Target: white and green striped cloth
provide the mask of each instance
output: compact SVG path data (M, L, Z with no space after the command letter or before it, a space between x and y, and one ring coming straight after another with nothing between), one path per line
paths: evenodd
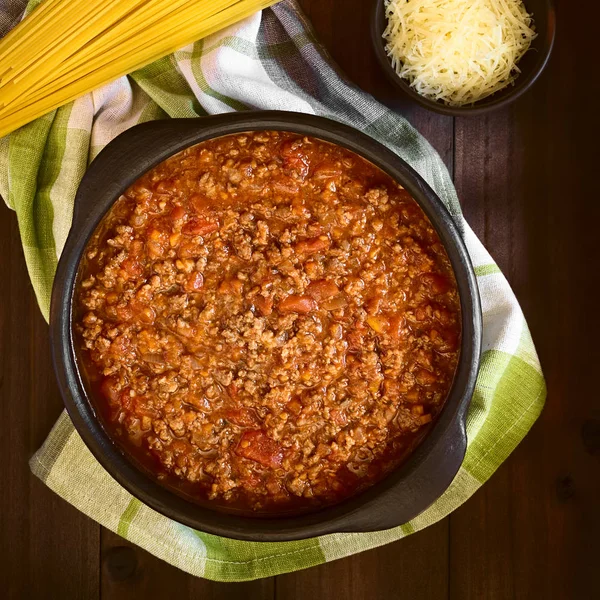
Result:
M451 179L439 156L408 122L341 78L315 41L307 23L292 0L287 0L75 101L0 140L0 194L16 213L29 272L42 312L47 319L52 282L57 261L69 231L76 188L89 162L112 138L134 124L152 119L195 116L250 109L281 109L318 114L350 124L380 140L411 164L433 187L452 212L463 233L479 280L484 316L484 334L482 367L468 416L468 449L463 465L449 489L433 506L409 523L388 531L360 534L336 534L297 542L255 543L228 540L193 530L152 511L119 486L92 457L64 412L42 448L31 458L31 471L59 495L104 526L187 572L214 580L235 581L275 575L336 559L397 540L441 520L470 497L495 471L527 433L543 407L546 391L538 360L523 314L504 276L463 219Z

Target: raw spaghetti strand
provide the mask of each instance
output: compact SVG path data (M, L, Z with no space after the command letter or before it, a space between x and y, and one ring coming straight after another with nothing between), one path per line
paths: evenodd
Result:
M0 137L100 86L238 21L272 4L277 0L45 0L0 42Z
M97 9L90 11L86 14L82 13L78 14L71 30L67 35L50 42L41 55L34 51L28 54L25 58L21 58L19 66L10 73L10 81L14 84L7 87L6 92L2 94L3 103L7 104L27 90L34 86L39 79L38 70L43 70L50 73L72 54L72 46L78 47L93 38L96 24L110 11L121 13L132 4L138 4L141 0L110 0Z
M153 50L159 43L171 43L173 30L181 27L180 19L188 17L188 11L180 11L166 19L161 21L145 31L149 40L144 47L136 47L138 43L134 37L127 44L118 48L113 61L109 63L109 54L102 54L101 67L94 72L88 67L84 70L86 74L76 81L74 85L77 89L84 89L88 81L99 80L103 78L102 73L111 71L113 65L120 66L123 70L119 76L132 71L162 56L164 52L157 56L148 58L148 52ZM204 21L204 26L210 28L213 19L216 23L215 31L240 19L238 11L243 9L235 5L225 9L227 14L220 13L209 17ZM40 107L50 103L56 95L61 93L62 86L60 82L53 94L47 90L35 104ZM0 111L0 117L4 117L7 113L12 114L21 109L22 103L17 107L9 106L4 111ZM178 43L174 46L169 48L166 53L173 52L182 46ZM219 0L220 5L230 4L229 0ZM188 27L192 30L197 26L193 23ZM199 15L195 10L193 16L206 16L203 14ZM213 32L208 28L206 35ZM76 93L75 98L79 96L82 92ZM31 110L31 105L27 105L27 109ZM77 73L73 73L74 77L75 80ZM218 3L213 2L213 7ZM26 110L22 112L29 114ZM225 16L228 20L224 21Z
M21 104L26 106L63 87L70 81L74 81L90 73L109 62L108 58L115 47L124 47L125 42L131 42L133 38L133 46L139 43L135 34L139 33L148 28L148 23L140 20L144 28L139 29L137 23L130 23L135 20L136 14L130 14L131 18L125 19L115 25L114 30L117 35L113 36L103 36L90 41L78 52L67 59L58 67L54 73L49 73L37 81L35 89L24 94ZM152 2L163 9L157 13L158 18L184 4L195 4L199 0L176 0L167 7L161 2Z

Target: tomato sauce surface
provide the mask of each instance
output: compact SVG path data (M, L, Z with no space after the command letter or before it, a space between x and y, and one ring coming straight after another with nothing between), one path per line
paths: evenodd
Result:
M82 363L107 427L123 447L139 458L158 479L202 501L258 513L308 510L338 502L372 485L404 460L442 409L453 380L459 354L461 324L458 292L448 257L432 225L409 194L382 171L347 149L291 133L268 131L232 135L204 142L178 153L144 175L119 198L89 241L79 272L74 326Z

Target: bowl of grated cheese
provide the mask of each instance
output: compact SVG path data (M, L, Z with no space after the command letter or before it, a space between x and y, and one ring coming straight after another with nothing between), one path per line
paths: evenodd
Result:
M521 96L537 79L548 62L555 37L555 13L551 0L496 0L376 0L371 33L376 56L389 80L415 101L426 108L444 114L456 116L480 114L503 106Z

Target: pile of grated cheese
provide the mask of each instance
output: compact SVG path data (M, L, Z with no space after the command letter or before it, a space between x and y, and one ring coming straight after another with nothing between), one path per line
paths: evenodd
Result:
M439 100L451 106L470 104L489 96L513 82L520 72L517 64L536 36L532 20L521 0L386 0L386 13L388 24L383 36L387 42L386 50L398 75L407 80L418 93L432 100Z

